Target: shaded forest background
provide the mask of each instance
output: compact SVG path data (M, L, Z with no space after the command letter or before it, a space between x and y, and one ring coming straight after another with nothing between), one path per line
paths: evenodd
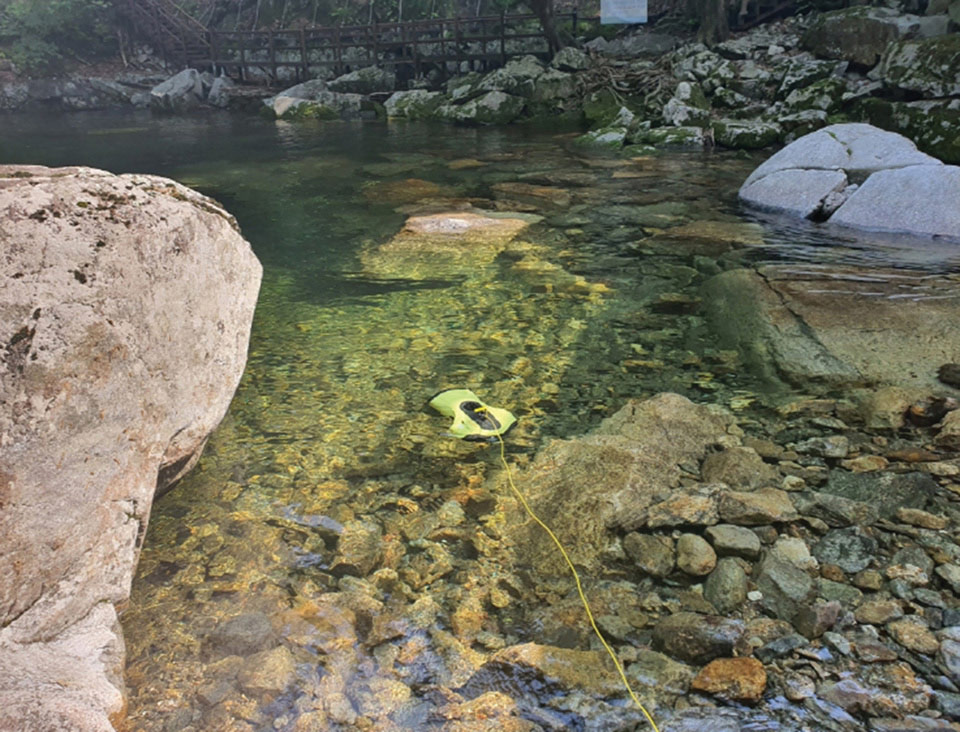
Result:
M552 26L553 12L575 10L585 16L598 15L600 0L174 0L179 7L209 27L223 30L281 28L295 28L314 25L346 25L446 17L468 17L487 14L532 12L538 16L546 34L557 46L572 42L572 35L564 35ZM30 75L55 74L75 65L119 58L121 45L129 42L130 34L115 0L0 0L0 55L19 72ZM671 16L695 28L705 3L722 7L725 0L648 0L651 18ZM611 34L619 29L615 27L607 29Z

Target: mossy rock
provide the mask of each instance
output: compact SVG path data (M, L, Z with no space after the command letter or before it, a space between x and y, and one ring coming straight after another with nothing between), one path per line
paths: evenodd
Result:
M846 83L841 78L831 77L816 82L804 88L796 89L789 94L784 102L784 106L791 112L797 112L810 109L819 109L829 113L838 110L842 103L843 96L847 89Z
M781 140L783 133L782 128L777 124L759 121L746 121L725 119L714 121L713 126L715 143L729 148L749 150L764 148Z
M590 94L583 102L583 111L585 119L591 127L608 125L616 118L622 105L619 99L610 91L605 88Z
M886 84L907 91L916 92L928 98L960 95L960 34L954 33L948 35L920 40L902 41L890 45L886 50L875 72Z
M817 17L802 36L801 46L822 58L845 60L860 68L871 68L876 65L888 44L903 37L908 30L908 25L900 20L899 13L891 9L862 6L855 6L825 13Z
M664 127L638 130L630 136L629 142L636 144L643 144L658 147L694 148L702 149L707 143L710 138L703 127Z
M438 107L450 100L440 92L432 92L424 90L397 91L387 99L384 106L387 117L392 118L400 117L415 120L421 120L433 117Z
M861 100L852 112L856 118L882 128L902 134L915 142L920 150L951 164L960 164L960 100L938 100L911 102L891 102L875 98Z
M627 136L628 131L626 127L612 126L590 131L573 140L576 145L587 147L615 149L619 149L623 146Z
M312 119L321 120L333 120L340 119L340 114L338 110L323 104L314 102L304 101L303 103L290 107L278 118L287 121L291 121Z

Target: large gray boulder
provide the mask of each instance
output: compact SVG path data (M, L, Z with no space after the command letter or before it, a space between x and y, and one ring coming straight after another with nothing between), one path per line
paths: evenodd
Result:
M462 104L446 104L439 107L436 111L436 116L447 121L470 125L493 125L506 124L517 118L526 106L526 102L524 98L500 91L491 91L472 99Z
M364 95L381 92L392 92L396 87L396 76L394 72L372 66L357 70L341 76L328 82L329 89L334 92Z
M831 223L875 231L900 232L949 238L960 240L960 166L943 166L915 165L909 167L879 171L871 175L830 218Z
M185 69L152 88L150 92L150 105L152 109L162 112L181 112L198 106L203 99L204 95L202 79L200 73L194 69Z
M917 16L905 15L892 8L857 6L828 12L816 17L802 37L801 45L822 58L845 60L861 68L870 68L876 65L887 46L894 41L920 35L923 19Z
M538 59L530 54L510 61L501 68L493 71L482 78L476 86L477 91L498 91L527 98L532 97L539 78L544 72L544 67Z
M415 90L394 92L384 103L385 110L388 118L427 119L432 116L435 111L446 98L442 93L419 89Z
M922 152L906 137L865 124L857 123L829 126L800 138L775 154L750 174L739 191L739 197L745 204L762 210L786 213L876 231L960 239L960 171Z
M340 93L322 89L311 92L307 90L300 90L296 92L299 96L292 96L289 92L282 92L276 96L264 100L264 105L276 118L285 120L304 119L348 119L360 117L364 98L358 94Z
M109 718L122 712L123 645L115 607L127 599L154 494L189 469L226 411L243 370L261 268L232 217L214 201L172 181L149 175L114 175L93 169L0 166L0 282L0 520L0 729L24 732L111 730Z

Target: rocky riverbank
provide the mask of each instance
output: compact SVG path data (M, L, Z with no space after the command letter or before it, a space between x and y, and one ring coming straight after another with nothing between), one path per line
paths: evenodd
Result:
M644 28L611 42L599 37L578 48L564 48L547 66L532 56L515 59L502 68L483 75L465 70L443 82L457 69L436 70L399 91L396 75L380 68L362 68L335 79L308 81L269 97L261 108L262 89L239 86L226 78L186 70L167 80L154 74L123 74L114 78L0 83L0 111L42 106L66 109L90 109L121 104L148 107L163 112L182 112L204 106L262 111L280 119L332 119L383 116L393 119L435 119L461 124L500 124L561 119L590 126L582 143L638 151L652 147L702 147L714 144L735 149L754 149L787 142L834 122L861 121L904 134L926 152L946 162L960 162L960 143L953 132L960 123L960 38L945 4L930 2L924 15L891 8L857 7L798 16L757 28L712 48Z

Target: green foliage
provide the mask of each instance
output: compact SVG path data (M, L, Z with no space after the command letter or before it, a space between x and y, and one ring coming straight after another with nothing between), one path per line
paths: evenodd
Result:
M30 73L54 71L62 65L64 56L92 58L110 53L114 47L112 31L113 8L109 0L0 0L0 44L6 55L20 68Z

